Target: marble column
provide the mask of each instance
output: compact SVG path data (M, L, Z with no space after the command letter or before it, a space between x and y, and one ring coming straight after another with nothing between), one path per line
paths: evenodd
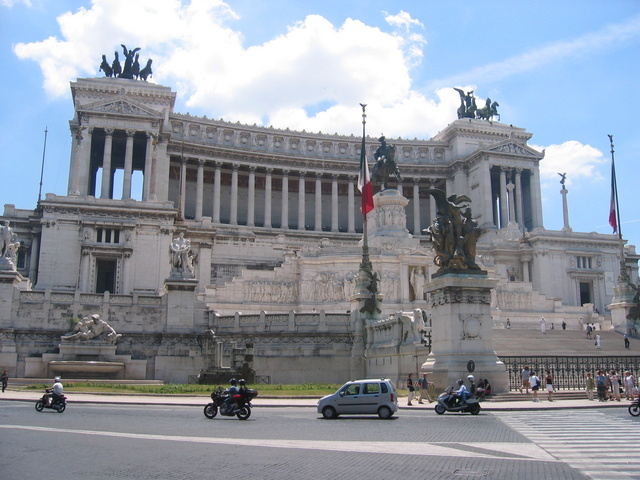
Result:
M213 223L220 223L221 190L221 162L215 162L214 179L213 205L212 220Z
M503 228L507 226L508 220L508 202L507 197L506 178L507 168L501 166L500 173L500 215L499 228Z
M430 224L432 224L435 219L437 214L437 210L436 203L433 197L429 196L429 206ZM431 179L430 181L429 179L430 187L432 189L436 188L436 184L435 180Z
M484 163L481 167L481 173L482 177L481 182L481 187L483 190L483 196L481 204L478 208L482 208L480 223L483 227L497 226L497 218L494 214L494 201L492 189L491 169L491 165Z
M315 190L315 211L314 230L318 232L323 230L322 229L322 173L316 171Z
M145 160L143 179L143 191L142 200L146 201L150 200L150 190L152 163L153 135L149 132L145 132L146 137Z
M126 130L126 141L125 154L124 169L123 182L122 199L127 199L131 198L131 184L132 174L133 152L133 147L135 132L134 130Z
M531 209L533 216L533 223L532 228L543 227L542 204L540 185L540 180L539 167L537 164L532 171L531 185L532 195L532 202Z
M528 283L530 282L529 268L530 262L527 260L523 260L522 262L523 282Z
M71 166L69 174L68 195L73 196L86 195L88 190L88 176L93 128L89 128L85 134L83 134L83 129L76 126L71 128L71 132L74 139L72 143L73 147L71 158Z
M298 208L298 230L306 230L305 219L305 194L306 196L305 187L305 176L306 172L303 171L299 172L299 177Z
M563 183L562 188L560 192L562 196L563 210L563 215L564 225L562 230L568 232L573 231L569 224L569 217L568 206L567 195L568 191Z
M268 228L272 228L272 176L273 168L266 168L265 185L265 204L264 221L264 227Z
M419 190L419 179L414 179L413 186L413 235L415 236L421 234L420 205Z
M238 225L238 170L239 166L237 164L233 164L232 167L231 188L230 211L230 225Z
M184 219L185 215L186 195L186 172L187 168L186 165L186 161L183 156L181 159L181 164L180 183L179 206L179 218Z
M202 218L203 211L204 179L204 167L205 161L202 159L197 159L197 175L196 198L196 205L195 220L200 221Z
M353 175L349 175L348 180L348 206L347 210L348 232L351 233L355 233L355 183L356 177Z
M248 189L248 194L247 217L247 226L255 226L255 178L256 166L249 166Z
M517 168L519 169L515 169L515 190L516 212L516 220L523 230L525 228L524 224L523 209L523 202L521 176L522 169Z
M40 236L41 232L34 231L33 233L31 245L30 250L30 254L29 271L28 276L33 286L36 284L37 271L39 251Z
M89 251L83 249L81 256L81 262L80 269L81 271L79 284L79 288L82 293L89 293L90 275L91 255Z
M130 273L131 265L131 252L127 251L123 255L123 279L122 283L123 289L122 294L127 295L131 294L131 271Z
M111 198L111 180L112 176L111 167L112 146L114 129L105 129L105 141L103 157L102 182L101 187L101 198L106 199Z
M339 232L339 219L338 196L338 175L334 174L332 176L332 186L331 209L331 232Z
M517 224L515 216L515 207L514 188L515 188L514 184L510 182L506 186L508 194L509 217L508 224L511 225L515 225Z
M281 229L289 229L289 191L288 186L289 174L289 170L283 170L282 184L281 213Z

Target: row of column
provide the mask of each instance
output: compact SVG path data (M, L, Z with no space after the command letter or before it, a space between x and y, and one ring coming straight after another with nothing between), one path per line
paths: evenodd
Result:
M204 198L204 174L205 160L197 159L195 211L194 220L201 220L203 216ZM306 204L306 171L297 171L298 193L297 230L305 230ZM231 173L230 196L229 200L230 212L229 224L238 225L238 199L239 195L238 178L239 165L233 164ZM248 174L247 212L247 226L255 226L256 182L256 166L250 166ZM280 213L280 228L289 230L289 195L290 169L282 171L282 195ZM221 162L214 162L213 206L212 223L220 223L221 201ZM359 208L355 203L355 175L348 175L347 204L352 207L347 209L347 232L355 233L355 215ZM265 175L264 200L264 227L272 228L272 182L273 168L267 168ZM331 174L331 215L330 228L332 232L339 232L338 174ZM323 173L315 173L314 231L322 231L322 183ZM413 183L413 216L414 232L419 234L421 225L420 192L419 180ZM186 193L186 162L181 162L181 191ZM181 195L179 208L183 219L185 211L185 195ZM435 202L429 200L430 218L435 218L436 210ZM436 181L431 181L432 188Z
M522 186L522 169L506 167L500 167L500 190L499 194L501 199L500 204L500 220L498 226L502 228L512 224L517 224L524 228L524 216ZM539 184L538 171L535 169L530 171L532 176L530 181L531 191L531 209L533 228L542 226L541 201L541 195ZM513 182L507 183L507 173L514 172Z
M75 139L72 154L68 191L68 195L85 195L89 194L88 190L89 182L91 154L91 148L95 127L88 128L72 127L72 133ZM115 129L111 128L103 128L105 134L102 164L102 178L99 193L100 198L111 198L113 172L112 169L113 137ZM138 130L125 130L126 136L123 182L121 199L131 199L131 182L133 167L133 148L134 138ZM152 169L152 164L155 159L153 154L154 150L152 142L156 137L150 132L144 131L147 140L145 154L143 194L143 200L153 199L155 195L152 175L148 174ZM98 196L98 186L96 185L95 195Z

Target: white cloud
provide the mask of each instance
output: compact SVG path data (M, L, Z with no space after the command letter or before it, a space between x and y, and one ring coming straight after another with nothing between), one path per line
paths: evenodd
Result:
M571 140L558 145L552 145L545 147L530 145L533 148L541 151L545 149L545 157L540 163L540 172L542 181L548 181L559 179L558 173L567 173L566 184L571 185L572 181L584 178L597 181L603 178L598 170L599 166L607 161L603 156L601 151L589 145L584 145L577 141Z
M26 44L17 44L14 49L17 57L38 61L43 73L45 91L52 97L68 96L70 81L83 76L97 76L101 55L106 53L109 63L113 58L112 48L121 54L120 40L130 48L141 47L140 61L153 58L154 82L173 86L195 113L229 120L333 133L358 133L360 124L360 102L369 103L368 115L371 126L391 137L401 135L428 138L446 125L457 107L455 91L438 91L439 104L412 90L409 70L421 59L425 38L413 31L423 25L405 12L385 16L394 31L386 32L353 19L347 19L338 27L319 15L310 15L273 39L260 45L244 46L242 34L231 27L237 16L222 0L194 0L187 4L177 0L93 0L91 8L68 12L58 17L60 36Z
M30 0L0 0L0 6L11 7L18 4L23 4L28 7L29 7L33 6Z

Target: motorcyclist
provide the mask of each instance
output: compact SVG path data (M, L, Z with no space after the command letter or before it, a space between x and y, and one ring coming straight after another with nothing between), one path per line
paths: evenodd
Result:
M468 380L470 385L469 390L470 397L474 397L475 396L477 387L475 383L475 377L472 375L468 375L467 380Z
M51 406L55 401L61 401L63 394L63 386L61 382L61 378L57 375L54 379L54 383L51 389L47 389L47 406Z
M239 391L237 387L237 382L235 378L230 379L230 386L227 390L228 397L225 400L226 412L230 412L238 406L233 403L235 403L234 396L238 394Z
M469 394L469 392L465 385L464 384L464 380L460 379L457 382L458 388L459 386L458 391L454 392L455 404L457 405L465 402Z

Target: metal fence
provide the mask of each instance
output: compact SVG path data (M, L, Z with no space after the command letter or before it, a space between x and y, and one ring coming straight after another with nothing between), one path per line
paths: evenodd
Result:
M554 375L554 386L556 390L584 390L586 373L590 372L594 378L597 370L604 370L608 372L613 369L620 375L629 370L637 380L640 372L640 356L606 356L602 357L584 356L505 356L499 358L504 362L509 378L509 390L518 390L521 384L521 372L525 364L543 380L547 370Z

